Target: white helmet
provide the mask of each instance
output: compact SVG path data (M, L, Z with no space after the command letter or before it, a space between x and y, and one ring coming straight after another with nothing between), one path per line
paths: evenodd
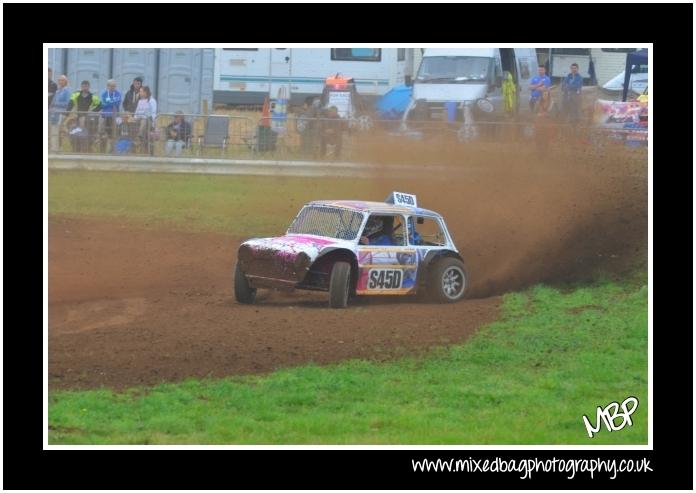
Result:
M364 230L364 236L370 236L378 232L383 230L384 226L383 220L378 218L370 218L367 223Z

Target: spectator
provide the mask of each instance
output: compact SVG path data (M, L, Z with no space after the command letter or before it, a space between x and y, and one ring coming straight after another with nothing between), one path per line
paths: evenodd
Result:
M57 89L49 107L49 134L50 150L54 152L60 150L60 127L71 98L71 91L68 85L68 80L65 75L61 75L57 80Z
M123 111L131 113L135 113L137 106L142 85L143 79L142 77L135 77L131 85L129 90L123 99Z
M121 94L116 88L116 82L113 78L107 81L106 89L101 95L100 101L102 105L98 131L101 141L101 152L105 152L107 141L111 141L114 136L114 123L120 109L121 99Z
M166 154L169 155L174 151L176 156L180 156L184 147L187 147L191 134L191 125L184 119L183 112L177 111L174 118L174 121L166 127L166 131L167 141L165 147Z
M334 145L334 157L339 159L342 147L343 132L347 129L346 121L341 118L338 113L338 108L332 105L327 111L325 118L321 122L321 132L320 153L321 157L326 157L327 153L327 145Z
M517 109L517 91L513 76L511 72L505 71L503 75L502 88L505 114L508 116L513 116Z
M152 95L149 86L144 86L140 88L140 94L137 106L135 112L135 118L138 122L138 134L141 145L141 149L147 149L151 155L154 150L151 144L155 130L155 124L157 112L157 104L155 99Z
M581 107L581 94L583 83L583 78L578 72L578 63L573 63L570 67L571 72L565 77L562 83L563 106L562 107L565 118L572 124L576 125L580 119Z
M52 69L48 67L48 106L50 107L51 104L54 96L58 88L56 83L52 80Z
M91 137L96 133L97 117L89 113L99 112L101 109L101 102L98 96L90 92L90 85L89 81L85 80L81 82L81 90L73 92L68 103L67 111L69 112L75 109L77 113L77 125L75 129L75 134L79 134L82 138L78 142L76 151L81 152L91 152Z
M529 86L531 91L530 106L530 110L534 113L536 105L542 94L542 88L549 88L551 85L551 80L546 74L546 69L544 65L538 65L538 75L530 79Z
M318 118L320 101L312 96L308 96L305 100L303 107L303 110L298 121L298 129L301 128L300 139L301 137L301 150L303 155L308 156L313 156L316 140L316 131L317 123L316 118Z

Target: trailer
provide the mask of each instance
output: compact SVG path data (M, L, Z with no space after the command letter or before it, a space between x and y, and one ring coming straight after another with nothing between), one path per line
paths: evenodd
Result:
M275 97L282 87L293 105L301 104L307 96L320 96L324 88L324 83L327 77L334 74L346 74L355 79L357 91L369 101L385 94L391 87L404 83L407 76L413 75L413 48L223 48L215 50L214 85L213 102L217 104L242 105L262 105L266 96Z

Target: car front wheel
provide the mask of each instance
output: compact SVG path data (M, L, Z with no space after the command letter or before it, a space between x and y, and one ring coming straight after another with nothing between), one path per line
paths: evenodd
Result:
M350 281L351 265L347 262L338 261L334 263L331 273L329 287L329 306L332 308L345 308L347 305L350 292Z
M235 298L239 303L250 304L254 302L257 290L256 288L252 288L240 267L239 262L237 262L235 269L234 280Z

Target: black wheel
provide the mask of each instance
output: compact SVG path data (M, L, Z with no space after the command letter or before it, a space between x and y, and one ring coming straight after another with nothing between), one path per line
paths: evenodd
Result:
M444 257L431 266L430 276L427 288L430 296L433 301L444 303L450 303L458 301L465 297L468 287L468 276L463 262L455 258L449 257Z
M241 269L238 261L235 267L234 281L235 297L239 303L250 304L254 302L257 290L256 288L251 288L244 274Z
M350 279L351 267L350 263L340 261L334 263L331 273L329 289L329 306L332 308L345 308L347 305L350 292Z

